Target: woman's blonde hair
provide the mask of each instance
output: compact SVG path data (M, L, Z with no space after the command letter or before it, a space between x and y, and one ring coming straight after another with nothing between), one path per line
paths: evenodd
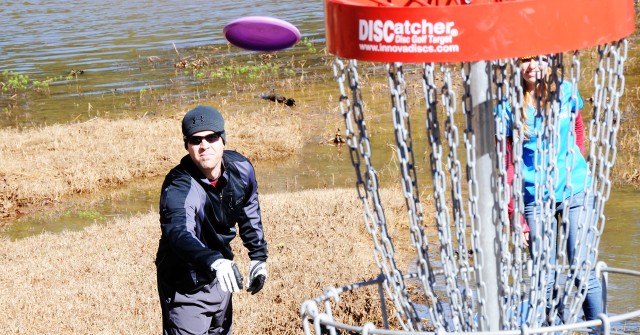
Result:
M549 104L548 98L550 93L555 91L556 86L551 77L551 67L547 66L545 76L540 80L536 80L533 90L529 91L523 90L523 105L521 109L522 130L525 139L528 139L531 133L527 123L528 118L526 111L528 106L530 106L537 110L541 109L548 110ZM518 60L517 64L519 67L523 59L527 59L538 58L537 57L523 57ZM521 78L521 84L524 89L527 86L523 75Z

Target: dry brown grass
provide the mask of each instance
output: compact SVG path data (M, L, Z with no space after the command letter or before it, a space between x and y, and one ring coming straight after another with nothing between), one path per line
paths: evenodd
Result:
M161 320L156 290L154 259L159 235L158 215L154 212L133 217L119 219L104 225L94 225L81 231L58 234L47 233L15 241L4 240L0 245L0 308L3 312L0 334L156 334L160 332ZM234 297L234 334L302 334L299 307L303 301L319 296L327 286L340 286L375 278L378 272L373 259L371 238L363 227L361 207L354 190L335 189L264 195L261 199L265 229L269 244L269 278L263 291L253 296L243 292ZM377 291L359 289L356 294L345 294L335 314L345 323L362 324L369 321L380 322L380 309L377 302ZM398 247L396 251L398 265L407 267L413 253L402 240L408 238L407 226L403 224L404 200L394 192L383 191L382 195L385 202L390 231ZM248 269L246 251L237 238L234 245L239 265L245 276Z
M636 128L630 128L619 136L617 144L618 156L611 174L612 180L618 184L623 183L627 185L632 185L637 188L640 187L640 130Z
M180 121L187 109L172 118L145 118L110 120L97 118L83 123L50 126L26 130L0 129L0 218L14 216L18 213L53 203L66 195L77 193L90 193L137 179L163 175L186 154L181 140ZM267 160L292 155L302 148L303 142L299 118L289 117L290 109L273 107L254 112L240 112L230 115L225 113L226 121L228 148L240 151L252 160Z

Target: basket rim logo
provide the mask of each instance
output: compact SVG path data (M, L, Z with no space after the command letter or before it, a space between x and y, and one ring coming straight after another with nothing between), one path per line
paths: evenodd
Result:
M449 44L453 42L453 38L459 35L458 29L455 26L455 22L450 21L444 22L431 22L425 19L418 22L406 20L403 22L396 22L392 20L370 19L360 19L358 23L358 37L360 42L371 42L393 44Z

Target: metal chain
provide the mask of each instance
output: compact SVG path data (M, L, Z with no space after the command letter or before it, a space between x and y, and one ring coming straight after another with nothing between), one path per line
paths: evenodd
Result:
M532 325L536 317L535 308L531 307L537 305L536 296L529 296L526 292L528 285L524 271L524 267L528 253L522 250L523 241L522 236L523 226L527 222L522 222L524 210L523 183L523 169L524 165L523 158L523 145L526 134L521 111L524 107L522 84L522 75L519 67L515 59L509 59L509 65L510 69L508 95L507 99L512 109L511 142L511 157L514 167L514 174L511 186L511 196L513 200L513 217L511 221L514 259L513 267L511 271L512 275L513 287L512 295L507 297L511 304L507 307L512 309L510 320L510 327L519 327L523 318L522 314L525 307L529 311L525 316L527 324Z
M530 292L530 308L534 311L544 311L547 306L546 286L549 279L548 276L552 274L552 269L550 268L551 250L556 238L551 226L552 212L552 207L555 207L555 201L550 197L546 197L549 186L555 179L554 167L548 167L549 148L553 145L553 139L549 138L549 125L553 123L548 120L547 105L539 88L543 83L542 79L538 79L536 84L535 101L535 107L523 103L522 110L514 112L525 114L530 107L535 110L533 117L534 119L532 128L527 135L530 141L536 141L537 145L534 153L535 199L535 207L539 209L534 216L534 228L531 232L531 246L532 271ZM540 318L536 317L530 320L533 327L539 327L541 323Z
M521 197L519 188L511 187L508 180L506 161L506 153L509 139L506 135L507 122L505 113L495 113L495 119L497 132L496 137L497 165L499 181L497 185L497 190L499 202L499 222L503 223L500 237L500 284L506 298L501 303L501 329L518 329L521 324L522 302L524 298L523 262L525 253L522 252L522 228L520 224L520 215L515 215L513 225L509 224L511 220L509 217L508 208L511 197L515 197L515 193L510 190L517 190ZM513 92L513 88L518 86L514 80L514 76L509 76L509 68L514 68L514 59L493 62L494 75L492 77L492 83L495 88L495 100L499 102L508 101ZM521 161L521 156L516 156ZM516 157L511 157L512 161Z
M508 312L514 295L513 288L509 284L510 274L509 270L512 268L513 258L513 254L509 246L510 224L504 224L509 222L507 207L509 202L510 196L507 172L505 161L506 157L507 144L505 118L504 113L494 113L494 121L496 125L496 151L497 155L496 164L498 181L496 185L496 192L499 205L498 222L503 223L499 229L500 235L496 235L499 239L499 255L500 259L497 263L499 268L499 284L508 300L500 301L501 309L501 329L508 329L511 321ZM495 88L495 99L498 101L503 101L508 91L509 83L506 73L507 69L507 63L503 61L496 61L491 64L492 73L491 80L492 83L491 88Z
M607 44L598 48L600 59L598 70L594 75L595 92L594 97L594 113L593 117L603 124L598 143L600 147L598 155L595 155L596 139L598 135L592 132L595 127L590 127L589 137L592 148L589 153L588 161L593 166L592 171L594 178L592 186L596 196L596 211L598 215L598 222L597 226L598 238L604 229L605 222L604 211L604 206L610 195L611 186L610 175L611 169L614 165L617 152L616 141L621 119L621 113L619 107L619 101L624 92L625 77L623 71L625 62L627 58L628 43L625 39L614 43ZM605 85L600 84L600 77L606 78ZM601 72L603 68L606 72L606 76ZM591 251L597 253L597 249Z
M346 70L341 60L336 59L333 66L334 76L340 87L340 108L345 121L346 142L349 148L351 158L357 177L356 186L365 211L365 224L374 241L374 254L376 262L386 279L384 283L385 290L394 302L398 319L403 328L412 331L419 325L419 318L415 309L409 301L402 273L396 265L394 260L395 252L392 241L387 232L386 219L380 197L377 174L371 162L371 146L364 118L364 109L360 87L358 81L357 60L349 60ZM345 87L345 81L349 84L352 100L349 100ZM358 131L357 135L354 129L354 121ZM361 158L365 164L363 168L361 165Z
M587 159L591 181L591 186L585 189L586 199L593 195L594 199L593 207L587 207L585 202L585 209L581 215L580 225L578 231L578 240L587 244L587 248L580 248L572 263L574 269L569 279L582 278L575 294L571 295L568 303L571 313L571 317L567 322L574 322L577 318L578 312L585 297L588 283L587 276L594 267L597 259L599 241L605 226L604 205L609 196L611 185L609 177L616 157L616 138L620 123L620 111L618 107L619 99L623 95L624 81L623 67L627 57L627 40L598 46L599 64L594 76L594 82L593 111L589 129L590 150ZM578 59L573 62L579 64Z
M443 106L446 116L444 135L449 145L447 157L447 170L444 166L443 157L444 147L441 138L441 128L436 103L437 89L434 77L434 66L424 64L423 84L425 95L427 112L426 123L427 136L430 149L429 156L433 185L434 198L436 213L436 224L440 245L440 256L444 274L445 288L449 301L451 313L451 323L448 328L449 331L466 331L475 329L473 291L469 285L471 269L466 238L466 223L462 198L461 175L460 161L457 157L458 132L454 118L456 105L456 100L452 85L451 73L449 65L442 65L443 83L441 90ZM449 209L446 197L447 185L447 171L451 177L451 187L452 205ZM456 233L457 248L455 247L451 230L452 214Z
M512 139L512 158L515 172L511 186L512 196L514 204L513 222L512 222L514 237L513 235L515 259L514 266L512 272L514 287L513 296L510 296L513 310L511 326L520 325L518 320L513 320L521 315L527 296L525 292L527 285L526 279L523 271L527 256L527 252L523 252L520 246L524 244L522 237L523 226L527 222L522 222L524 210L523 181L523 175L521 172L524 166L523 157L523 145L525 137L525 132L524 121L520 112L516 112L513 116ZM509 63L511 70L509 96L514 111L520 111L524 108L522 83L522 76L520 68L514 59L510 59ZM531 309L531 298L530 296L526 307L531 311L527 315L527 324L533 324L533 321L536 317L535 309ZM519 299L515 298L516 294L520 295Z
M454 87L451 65L442 65L443 78L442 99L446 118L444 131L449 148L447 156L447 166L450 178L452 211L457 245L458 265L455 277L459 277L456 288L455 300L459 300L459 307L453 308L460 320L460 330L465 331L475 330L477 326L474 321L474 308L475 304L470 283L471 279L472 269L469 250L473 250L467 241L467 221L465 211L465 203L463 199L463 189L462 185L464 178L460 160L458 156L459 146L459 133L455 118L458 103ZM455 269L455 262L449 265Z
M578 155L571 142L576 140L575 126L577 113L571 113L569 136L560 139L560 128L566 101L578 102L578 85L580 78L580 63L577 53L572 54L570 73L566 75L563 54L550 55L550 75L538 82L546 91L536 91L534 106L529 106L524 98L521 70L516 58L492 62L491 90L501 109L506 104L511 108L510 120L499 108L495 115L495 149L497 153L495 190L497 199L495 217L499 228L496 243L499 253L500 328L505 329L522 329L523 323L530 329L553 323L554 316L566 308L565 323L576 323L587 288L587 276L594 266L598 255L598 243L605 225L604 206L610 191L610 172L616 157L616 138L620 123L619 101L624 85L623 65L627 57L627 41L623 40L598 47L600 57L594 80L593 110L589 120L589 150L587 155L588 177L584 182L586 199L595 198L593 206L586 202L577 227L578 240L582 246L571 259L567 253L569 230L568 208L579 185L567 182L560 199L555 192L562 170L570 181ZM473 128L470 73L472 63L462 63L460 72L463 86L461 103L466 121L463 137L467 157L459 157L459 123L456 119L457 100L450 64L441 64L442 86L436 84L436 64L422 64L422 78L426 109L426 130L437 233L440 244L438 252L429 253L415 159L403 64L387 64L397 156L400 164L402 190L410 223L411 243L416 248L418 276L427 299L429 318L438 332L475 332L487 322L481 274L483 268L479 238L481 234L475 150L477 136L494 136ZM403 330L420 331L425 328L408 296L402 272L396 266L393 242L387 231L385 215L379 193L377 174L371 163L371 146L365 123L363 102L358 79L357 62L349 59L347 67L337 58L333 65L334 75L340 87L340 108L345 120L346 140L357 178L356 187L364 208L365 225L374 242L374 258L384 278L383 287L396 306L396 315ZM533 205L540 210L533 215L530 255L523 247L521 217L525 208L524 176L525 162L523 144L534 140L533 169L535 180ZM510 145L514 176L509 186L507 168L507 145ZM555 280L552 294L547 298L549 279ZM514 215L510 218L507 207L513 198ZM444 116L438 112L438 95L441 99ZM559 205L564 207L559 220L555 216ZM566 144L566 156L555 159ZM532 121L524 117L534 109ZM438 290L446 290L446 297L440 297ZM430 257L440 257L441 266ZM462 177L466 158L466 178ZM437 289L439 280L445 287Z
M473 127L473 110L471 98L471 63L461 63L461 75L463 86L463 90L462 107L464 111L466 122L466 127L464 133L464 144L465 142L467 165L466 170L468 193L468 197L467 204L469 212L469 220L468 225L471 230L472 247L474 255L473 269L476 274L480 274L482 271L482 257L483 250L479 249L480 243L479 238L482 233L480 227L480 220L478 204L478 183L476 179L476 155L475 151L476 131ZM487 324L487 314L485 302L481 298L477 305L478 324ZM484 285L480 276L476 275L476 288L477 292L484 292ZM484 293L477 293L478 298L487 295Z
M572 203L575 192L574 189L577 185L567 182L564 192L570 196L562 200L563 206L561 221L558 223L559 235L557 262L558 269L565 269L570 265L574 270L569 270L565 282L561 299L561 309L569 305L569 312L564 321L575 320L580 310L581 303L584 299L584 291L587 281L581 281L576 291L573 295L575 278L585 278L589 271L590 266L585 270L575 271L575 264L578 260L583 259L579 252L571 260L567 254L568 238L568 234L567 230L570 226L569 217L570 204ZM572 144L576 141L577 137L575 130L575 121L579 110L571 113L570 127L569 132L570 136L566 139L568 148L563 168L567 171L567 181L572 181L571 175L577 158L581 153L574 152ZM570 82L572 86L571 96L570 100L578 107L578 84L580 76L580 62L576 51L572 57L570 76ZM587 204L588 192L577 220L577 240L583 243L589 243L586 239L587 231L590 225ZM582 186L586 186L590 178L587 176ZM566 94L570 92L559 92L562 94ZM556 288L560 282L556 281Z
M446 329L442 303L435 293L436 276L433 270L428 251L428 240L423 228L423 211L419 196L419 187L417 179L409 114L407 107L406 84L402 64L398 63L387 64L392 106L392 113L397 146L396 150L400 165L402 186L409 217L412 244L416 248L419 279L429 302L427 308L434 327L438 329Z
M547 314L547 322L554 325L556 313L564 314L563 307L559 302L564 299L560 289L562 269L566 267L567 261L566 247L562 244L567 238L566 229L568 225L568 215L562 215L563 223L557 222L557 207L559 202L564 202L565 211L570 203L571 196L567 199L557 199L556 194L557 183L561 183L559 169L566 167L558 165L558 154L563 139L560 138L561 116L561 108L568 106L562 106L562 96L566 94L561 87L564 81L564 70L562 54L549 55L550 76L542 79L546 84L546 99L543 95L536 97L537 103L541 105L537 112L545 115L542 124L544 134L544 140L538 142L543 154L542 169L546 169L544 187L541 191L545 203L543 211L545 220L544 225L545 229L544 240L548 245L549 251L546 255L545 264L553 278L553 285L551 297L547 297L548 316ZM553 260L551 253L555 247L555 255ZM569 179L572 167L567 172ZM570 136L563 141L569 141ZM577 92L577 87L573 90ZM573 138L575 142L575 134Z

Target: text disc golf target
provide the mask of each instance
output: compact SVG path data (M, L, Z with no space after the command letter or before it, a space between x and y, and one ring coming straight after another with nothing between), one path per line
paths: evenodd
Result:
M223 30L224 36L231 44L247 50L264 52L282 50L290 47L296 44L300 38L300 32L295 26L285 21L271 17L257 16L249 16L236 19L226 25Z

